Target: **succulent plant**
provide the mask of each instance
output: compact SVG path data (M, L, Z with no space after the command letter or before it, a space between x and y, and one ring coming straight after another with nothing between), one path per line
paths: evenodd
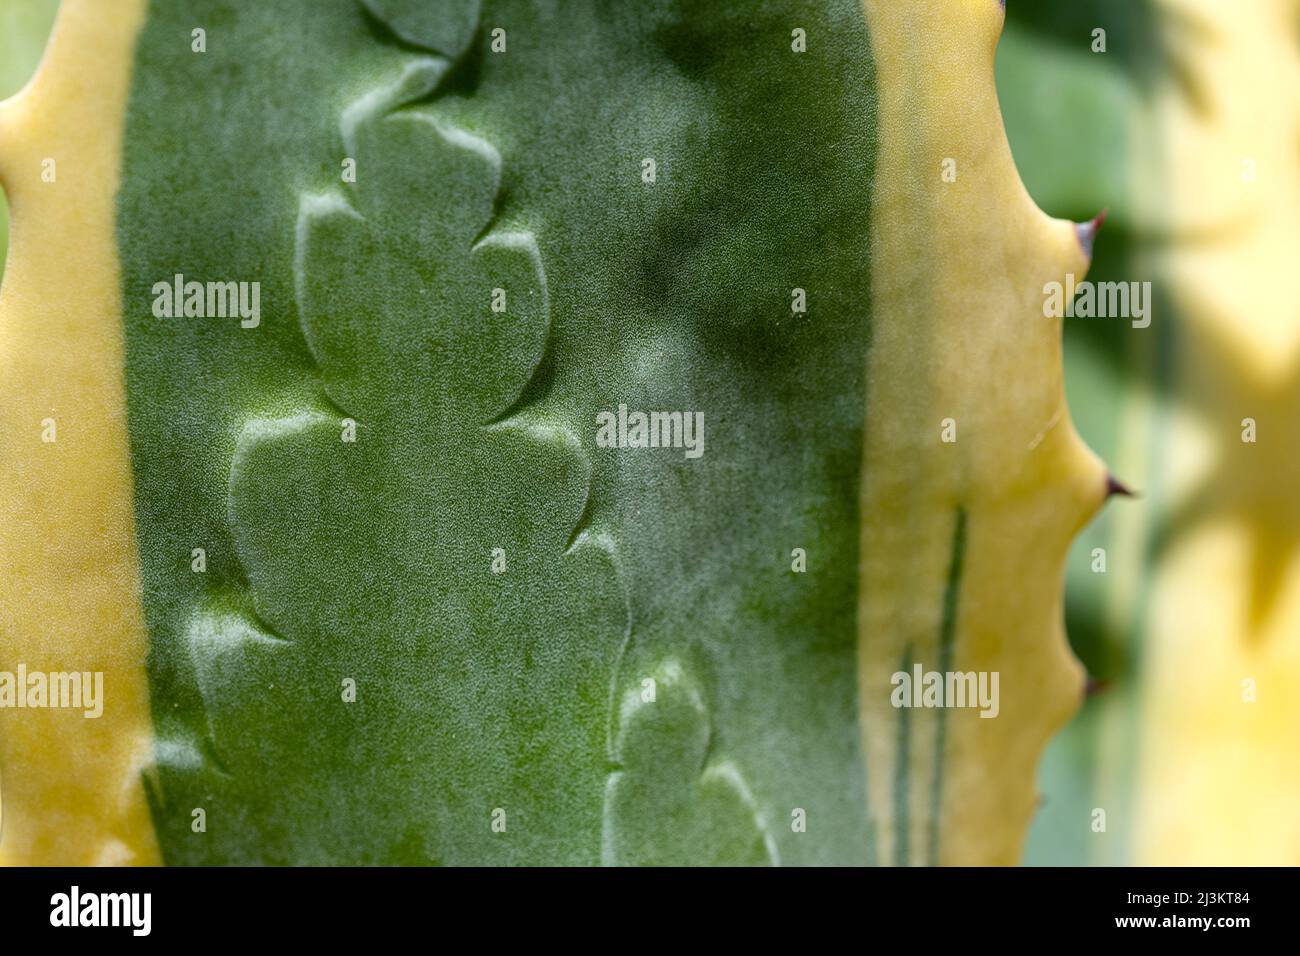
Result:
M1030 839L1028 862L1190 865L1295 864L1300 857L1293 821L1300 751L1296 736L1296 607L1292 420L1297 302L1295 288L1275 278L1300 256L1300 236L1294 228L1300 177L1293 145L1300 103L1296 26L1300 5L1292 1L1223 5L1181 0L1126 3L1095 0L1087 4L1013 5L999 60L1002 99L1014 152L1035 197L1056 215L1111 205L1106 237L1091 278L1155 280L1158 317L1147 330L1094 322L1066 324L1066 363L1072 403L1090 440L1143 494L1143 508L1111 510L1076 543L1067 583L1069 636L1090 673L1107 685L1048 752L1040 781L1047 800ZM1092 32L1106 31L1104 56L1091 50ZM1096 548L1106 552L1106 573L1093 573ZM1104 832L1092 824L1098 809L1106 814Z
M29 90L0 107L0 175L14 205L15 241L0 303L0 419L4 432L0 573L21 598L4 610L1 667L104 674L102 718L56 709L0 709L5 861L72 863L1015 863L1036 805L1035 767L1047 739L1077 708L1085 680L1062 635L1061 582L1069 541L1118 486L1073 429L1062 389L1061 320L1044 316L1043 286L1087 271L1095 226L1048 218L1021 185L1000 120L992 66L1004 13L997 0L603 4L393 0L284 0L275 4L65 0L46 60ZM996 675L995 707L897 706L898 675Z

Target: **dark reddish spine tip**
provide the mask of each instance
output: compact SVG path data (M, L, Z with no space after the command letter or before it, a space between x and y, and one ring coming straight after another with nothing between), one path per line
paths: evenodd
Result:
M1108 474L1106 484L1106 498L1108 499L1113 496L1133 497L1137 497L1137 494L1120 481L1113 474Z
M1090 221L1076 224L1076 231L1079 242L1085 253L1091 258L1096 236L1108 215L1108 208L1104 208L1095 218Z
M1110 682L1106 680L1100 680L1089 675L1086 680L1084 689L1086 698L1090 698L1106 690L1110 687Z

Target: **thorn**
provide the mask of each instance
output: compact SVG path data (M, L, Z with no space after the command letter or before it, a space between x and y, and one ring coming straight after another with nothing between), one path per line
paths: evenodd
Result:
M1076 224L1076 231L1079 242L1086 255L1092 257L1095 237L1108 216L1108 209L1104 208L1092 221Z
M1138 497L1136 493L1129 488L1113 475L1108 473L1106 484L1106 499L1117 495L1132 498Z
M1111 685L1111 681L1098 679L1088 674L1086 679L1084 691L1085 693L1085 698L1090 698L1108 690Z

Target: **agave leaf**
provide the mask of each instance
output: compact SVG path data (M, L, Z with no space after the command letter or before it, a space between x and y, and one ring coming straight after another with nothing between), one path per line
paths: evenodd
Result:
M199 236L179 237L188 275L262 275L265 312L256 342L236 325L161 327L138 305L128 341L167 341L166 350L138 349L127 373L145 395L179 374L199 386L191 401L218 411L185 438L200 447L237 433L230 482L156 474L141 484L145 553L189 552L188 541L149 544L149 533L194 535L193 501L211 500L209 581L239 591L246 576L257 618L292 647L253 639L249 652L187 648L192 611L155 626L155 685L193 665L199 684L190 721L161 730L214 755L194 771L162 766L161 791L169 805L207 805L210 819L240 812L248 831L220 840L163 839L172 859L265 859L271 846L302 860L305 845L343 848L371 861L746 861L778 855L782 838L793 861L867 858L854 692L855 442L861 422L862 341L868 235L853 224L869 216L868 87L854 100L836 92L836 76L869 72L861 10L841 5L842 32L805 7L822 40L795 84L763 76L760 43L788 50L788 12L721 16L713 5L653 6L605 26L596 10L554 14L509 4L489 14L515 39L506 56L469 56L426 103L361 121L355 106L404 67L411 54L392 50L388 77L348 76L329 64L387 50L363 30L362 11L347 3L244 15L231 42L246 62L260 35L299 16L319 47L275 123L283 172L259 170L257 181L274 184L291 169L323 169L311 189L282 189L278 214L257 187L234 209L226 189L178 197L174 208L146 198L173 165L156 161L148 127L131 137L141 158L123 197L123 236L138 288L177 254L156 236L190 231L194 206L209 201L246 226L242 267ZM706 411L705 455L594 448L597 413L618 409ZM393 801L393 822L377 821L349 749L323 764L316 755L347 734L432 809L408 834L409 803ZM790 315L790 287L826 289L820 330ZM167 409L145 402L137 442L175 443ZM643 792L637 777L662 758L690 799ZM340 116L355 125L356 189L331 182L344 150ZM758 806L781 822L800 806L821 823L807 835L755 821ZM195 587L170 561L145 562L162 590ZM622 704L666 668L653 711ZM179 10L147 25L142 47L187 23ZM279 765L282 799L269 803L257 766ZM818 571L801 580L789 571L792 547L809 551ZM644 47L631 61L611 49L593 69L591 42ZM341 678L354 677L365 700L352 709L338 701ZM708 753L685 747L676 729L694 722ZM706 34L732 52L722 61L695 53ZM287 382L280 353L306 350L311 353ZM209 95L259 101L259 90L216 86ZM359 422L355 446L339 442L342 417ZM685 75L664 89L654 73L673 63ZM356 815L311 813L319 805L353 806ZM644 155L657 160L656 182L641 180ZM813 424L830 452L808 453ZM232 137L262 136L231 116ZM491 312L493 289L505 289L507 311ZM494 808L506 810L506 833L490 829ZM506 572L490 571L496 547L505 550ZM668 831L676 849L646 843ZM257 376L288 400L272 402ZM297 279L295 298L274 276ZM770 121L749 119L761 101Z
M1242 417L1289 422L1294 406L1294 290L1267 278L1295 259L1296 158L1285 132L1295 117L1296 5L1274 2L1230 8L1192 2L1131 5L1128 12L1096 1L1061 7L1023 5L1021 43L1004 43L1000 68L1009 132L1028 181L1057 190L1049 208L1109 205L1118 212L1118 237L1103 233L1093 274L1096 279L1155 282L1155 319L1147 330L1066 328L1071 403L1120 475L1143 492L1143 507L1110 514L1079 541L1070 561L1070 638L1091 672L1109 684L1044 758L1043 788L1048 799L1030 841L1030 861L1177 864L1295 863L1297 843L1288 837L1296 780L1276 768L1296 766L1292 715L1284 701L1294 701L1293 563L1295 547L1291 440L1242 442ZM1037 87L1080 103L1097 90L1119 89L1102 115L1052 125L1021 90L1031 75ZM1082 153L1114 195L1099 195L1082 180L1055 180L1060 164ZM1116 60L1089 52L1088 33L1105 25ZM1107 550L1107 573L1092 573L1094 547ZM1134 51L1148 51L1147 66L1135 71ZM1098 810L1107 813L1105 832L1096 832Z
M1042 316L1042 284L1088 268L1073 222L1048 219L1024 194L997 119L991 60L1003 16L996 2L768 2L739 6L684 0L631 5L305 0L210 7L197 1L150 5L135 46L115 218L126 412L155 764L145 776L157 853L168 863L946 863L1015 861L1033 806L1032 769L1045 739L1076 707L1082 679L1059 630L1064 547L1105 497L1105 472L1076 435L1063 402L1058 322ZM1000 718L903 710L891 704L891 675L908 664L1003 675ZM158 307L178 282L260 283L257 316L198 317ZM694 446L608 447L601 422L652 410L702 422ZM961 431L955 446L940 439L949 416Z
M113 228L123 114L128 94L129 56L143 10L132 4L64 4L39 71L20 94L0 103L0 179L13 203L14 235L0 297L0 412L9 439L1 446L0 577L16 597L0 613L0 673L7 699L0 713L0 812L4 816L0 862L122 864L156 859L156 843L139 782L154 757L144 667L146 636L139 598L139 567L131 509L132 479L124 408L121 278ZM62 707L14 708L18 684L48 691L50 674L57 676ZM90 691L96 702L79 701L72 688Z
M1126 420L1139 412L1145 391L1162 392L1158 356L1172 333L1167 320L1139 332L1124 322L1071 319L1064 328L1067 390L1082 431L1124 480L1143 490L1142 506L1109 509L1074 542L1067 564L1066 611L1070 642L1100 693L1090 697L1077 717L1048 748L1039 777L1042 796L1025 857L1034 864L1123 863L1129 861L1129 825L1137 719L1134 675L1140 652L1135 599L1147 582L1140 544L1134 542L1154 492L1126 433ZM1162 45L1150 4L1136 3L1119 6L1099 0L1091 4L1047 6L1012 2L998 57L998 85L1009 140L1030 193L1050 212L1086 220L1106 208L1108 216L1095 242L1091 281L1128 281L1150 274L1143 255L1155 235L1143 204L1151 202L1151 169L1159 158L1150 148L1151 89L1159 80ZM1107 811L1106 830L1098 833L1093 824L1095 809ZM1096 29L1105 29L1106 52L1094 52Z

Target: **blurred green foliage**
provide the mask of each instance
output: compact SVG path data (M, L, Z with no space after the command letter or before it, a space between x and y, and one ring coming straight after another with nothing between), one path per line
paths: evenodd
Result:
M0 0L0 99L6 98L20 90L35 70L51 28L58 5L58 0ZM8 237L8 213L3 191L0 191L0 277L3 273Z
M1148 124L1152 92L1170 68L1150 0L1076 0L1067 4L1010 0L997 62L997 81L1007 134L1021 175L1034 200L1050 215L1082 221L1108 210L1088 279L1096 282L1152 280L1148 258L1155 238L1142 218L1153 199L1146 171L1158 167L1160 145ZM1119 864L1128 862L1131 840L1125 826L1134 759L1141 606L1127 606L1117 591L1143 592L1148 569L1110 569L1104 574L1093 572L1094 549L1102 548L1113 562L1124 508L1155 507L1154 489L1144 486L1142 502L1114 502L1076 541L1067 563L1066 612L1068 639L1092 678L1107 690L1089 698L1078 716L1049 748L1039 773L1043 802L1030 835L1025 862L1044 865ZM1171 333L1168 323L1137 331L1128 322L1076 319L1064 323L1066 383L1071 413L1082 436L1116 470L1123 459L1121 428L1126 414L1141 397L1163 395ZM1108 808L1107 833L1092 832L1092 807ZM1120 480L1141 481L1143 476L1120 474Z

